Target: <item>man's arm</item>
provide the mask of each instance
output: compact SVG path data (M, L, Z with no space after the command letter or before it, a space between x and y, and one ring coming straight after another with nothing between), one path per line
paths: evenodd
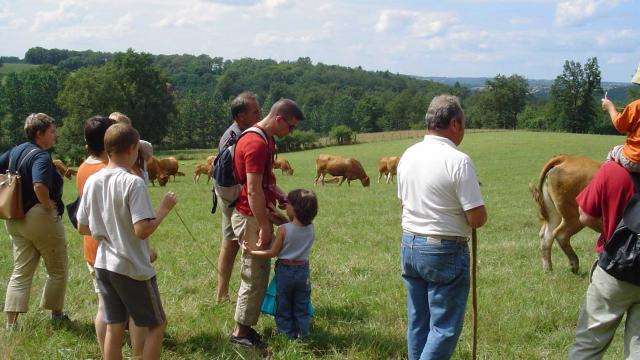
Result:
M476 207L466 211L465 212L466 219L469 226L475 229L480 227L484 225L487 220L487 214L485 206L481 204L481 206Z
M590 228L599 233L603 232L602 231L602 223L601 218L597 218L588 214L580 207L578 208L579 212L579 221L584 225Z
M249 205L260 229L260 233L258 243L261 247L270 245L271 240L271 223L269 220L267 213L266 198L262 186L263 175L256 173L247 173L247 192Z

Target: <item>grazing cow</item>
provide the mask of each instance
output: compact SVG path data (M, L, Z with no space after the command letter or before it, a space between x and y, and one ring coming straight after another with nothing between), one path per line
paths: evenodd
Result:
M199 183L199 179L202 174L206 174L207 176L207 184L209 183L212 173L212 166L208 164L195 164L195 168L193 177L194 181L194 183Z
M76 175L77 171L66 166L61 160L56 159L52 161L54 162L53 163L56 167L60 173L68 179L71 179L71 177Z
M185 174L178 171L179 165L178 160L173 157L169 157L167 158L159 159L159 165L167 176L173 176L174 181L175 183L175 176L185 176Z
M570 243L570 238L584 227L579 220L578 206L575 198L588 184L601 165L601 162L579 156L559 155L551 158L542 168L537 186L531 181L529 187L532 195L538 206L538 216L542 224L539 234L540 240L540 247L543 269L547 271L552 271L551 251L554 238L568 258L572 272L577 273L579 266L579 260Z
M349 186L351 181L354 180L359 179L364 187L368 187L370 184L370 180L359 161L355 159L330 155L320 155L316 161L316 166L317 174L313 184L317 184L318 180L320 179L323 186L325 175L328 173L333 176L343 176L339 184L340 186L346 179Z
M147 161L147 168L149 179L152 183L153 186L155 186L155 180L158 180L160 186L165 186L169 179L169 177L164 171L160 165L159 159L152 157Z
M283 174L293 175L294 171L290 164L286 158L280 156L274 161L274 165L273 168L276 169L281 169L282 174L285 175Z
M393 177L396 176L398 163L399 163L400 157L394 157L383 157L379 160L378 173L379 171L378 181L376 182L380 183L381 176L385 175L386 183L389 184L389 182L393 183Z

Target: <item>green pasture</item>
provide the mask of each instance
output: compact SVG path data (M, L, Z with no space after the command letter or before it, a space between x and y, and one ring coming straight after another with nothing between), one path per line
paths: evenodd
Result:
M0 67L0 76L3 76L10 73L19 72L33 68L37 67L39 65L25 64L7 63L3 63Z
M251 359L266 356L275 359L401 359L406 357L406 329L405 292L399 272L400 212L395 185L377 184L377 161L382 156L401 155L406 148L421 139L415 138L283 154L296 170L294 176L283 176L276 170L279 185L286 190L299 187L314 188L319 198L320 210L316 221L317 239L312 252L312 301L316 309L311 338L301 342L290 342L276 336L273 318L262 316L257 329L266 336L268 345L264 353L235 347L227 341L233 327L234 305L216 305L213 298L216 283L214 267L220 244L220 213L210 214L211 187L203 177L200 184L192 184L193 163L203 162L207 151L174 153L187 176L171 181L166 188L149 187L154 206L166 191L174 190L180 202L150 240L160 255L156 265L159 289L169 321L162 359ZM548 274L542 271L538 248L539 225L534 204L528 190L529 181L537 178L542 166L551 155L563 153L577 154L602 159L612 145L624 142L624 137L530 132L485 132L467 134L461 147L475 162L489 215L489 222L478 231L479 359L564 359L573 338L578 311L588 283L586 272L595 257L596 233L584 229L572 242L581 261L580 274L571 274L566 258L556 245L553 250L554 271ZM45 275L43 265L35 276L29 312L20 317L21 331L6 333L0 329L0 357L14 359L95 359L100 357L92 326L96 299L82 256L81 237L74 232L65 214L70 267L70 276L65 309L74 321L70 327L54 328L48 321L49 313L37 308ZM359 158L372 180L371 187L365 189L357 182L339 187L335 184L314 187L315 159L320 152ZM11 246L5 231L0 231L0 299L4 299L5 287L12 269ZM471 350L470 309L454 359L469 359ZM623 358L621 336L616 336L605 359ZM72 181L65 184L65 201L70 202L77 195ZM232 279L232 288L237 291L239 278L236 266ZM177 215L182 217L196 239L191 238Z

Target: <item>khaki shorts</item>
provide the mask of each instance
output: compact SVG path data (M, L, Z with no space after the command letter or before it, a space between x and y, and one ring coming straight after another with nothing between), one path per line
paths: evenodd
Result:
M222 230L223 241L237 241L238 237L234 231L231 221L231 217L235 208L230 206L235 202L241 190L241 186L237 185L232 187L223 187L215 185L215 180L214 182L214 187L216 195L220 201L219 206L221 208L222 218L221 226Z
M252 326L256 325L260 314L260 309L268 284L270 269L270 259L259 258L243 253L241 257L241 283L239 288L235 314L234 318L237 323L247 326ZM255 217L245 216L234 210L231 220L235 232L241 241L247 241L250 247L254 248L259 236L259 228Z
M95 268L88 262L86 262L86 264L91 276L93 285L94 287L94 291L99 294L99 290L96 278Z

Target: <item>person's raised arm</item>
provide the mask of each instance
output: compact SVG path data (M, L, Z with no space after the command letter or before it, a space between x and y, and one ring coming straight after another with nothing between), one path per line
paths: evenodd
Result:
M171 192L165 193L165 195L153 219L144 219L139 221L134 224L134 230L135 234L139 239L144 240L146 239L153 233L175 205L177 201L175 193Z
M476 229L482 226L486 223L487 219L487 214L486 209L484 205L482 205L469 210L465 211L466 220L470 227Z
M279 226L276 231L275 239L273 241L270 248L266 250L256 250L250 249L248 244L245 240L242 244L243 251L244 251L255 257L266 258L270 258L278 256L282 248L283 242L286 232L284 226Z
M258 242L259 246L267 246L270 244L272 235L271 232L271 223L268 218L266 199L262 185L263 175L256 173L247 173L247 192L249 205L260 229Z

